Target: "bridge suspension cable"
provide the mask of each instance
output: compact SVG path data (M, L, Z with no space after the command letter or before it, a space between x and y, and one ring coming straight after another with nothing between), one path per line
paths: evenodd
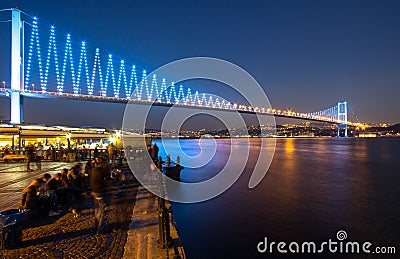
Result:
M222 97L200 92L168 80L155 74L150 79L145 68L141 73L136 65L131 65L123 59L117 59L111 54L107 54L98 48L93 52L85 41L78 43L74 42L70 33L65 34L63 38L58 36L55 26L51 25L48 32L48 41L46 42L39 31L39 21L37 17L32 17L32 24L20 19L20 9L5 9L0 11L10 10L19 18L12 21L14 28L24 27L25 23L31 26L26 30L31 33L26 48L26 53L22 50L22 55L12 59L15 64L20 64L22 59L22 68L12 68L21 74L22 90L19 83L13 85L11 93L16 101L21 93L60 95L72 95L77 97L109 100L118 99L144 101L154 100L161 103L227 109L271 115L313 120L347 125L347 102L340 102L336 105L319 111L308 113L301 113L290 110L281 110L259 106L253 107L247 105L232 103ZM24 38L24 28L14 31L15 38ZM19 101L13 105L14 114L18 113ZM21 119L16 115L14 122L18 123ZM34 90L35 83L40 87ZM13 42L21 42L14 39Z

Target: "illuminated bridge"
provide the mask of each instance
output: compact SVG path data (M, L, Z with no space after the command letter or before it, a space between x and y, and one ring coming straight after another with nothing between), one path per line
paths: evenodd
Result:
M347 136L347 125L360 126L362 125L348 120L348 104L345 100L336 104L329 108L313 112L302 112L273 108L266 108L261 105L253 107L247 105L230 102L223 98L169 82L166 78L158 78L156 74L149 77L146 70L141 71L134 65L129 65L123 60L116 58L112 55L103 53L99 48L91 49L85 41L76 43L70 34L57 34L56 29L53 25L44 28L40 27L38 18L30 16L18 9L6 9L1 11L10 13L11 33L11 86L3 82L0 94L11 97L11 124L21 124L23 112L20 99L24 96L43 98L53 97L106 102L130 102L146 104L152 103L157 106L170 106L174 105L197 108L238 111L242 113L252 113L338 124L338 136L341 128L345 128L345 136ZM154 104L151 100L155 100Z

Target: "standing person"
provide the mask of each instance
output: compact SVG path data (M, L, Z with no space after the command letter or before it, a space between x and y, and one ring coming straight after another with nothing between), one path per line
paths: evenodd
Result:
M42 166L41 162L44 156L44 151L43 147L40 142L37 148L35 160L35 162L37 166L39 171L41 171Z
M85 147L87 146L83 146L83 158L86 159L87 158L89 153L89 149L87 148Z
M95 226L97 234L104 232L107 225L107 220L105 216L105 212L110 202L110 198L107 192L108 190L107 181L110 175L109 169L105 166L100 166L98 165L92 169L90 175L90 182L91 194L94 198L95 212Z
M113 143L110 143L107 148L108 153L110 161L111 160L113 160L114 154L114 147Z
M31 144L30 144L27 149L26 152L26 169L29 173L29 171L33 171L30 167L30 163L34 161L34 146Z
M158 158L159 149L156 143L155 143L152 148L151 151L151 158L154 160L152 161L156 161Z
M98 157L98 149L97 144L94 150L94 158Z

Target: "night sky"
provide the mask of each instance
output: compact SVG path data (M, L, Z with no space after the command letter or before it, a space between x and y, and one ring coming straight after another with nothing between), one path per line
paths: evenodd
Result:
M206 56L221 58L241 66L259 81L273 106L284 109L289 108L303 112L314 111L329 107L342 100L347 100L361 121L377 123L400 123L399 105L400 83L400 1L394 1L227 1L120 1L83 1L79 0L59 1L13 1L1 0L0 9L17 6L27 13L38 16L42 24L54 24L59 32L70 32L76 40L86 40L91 48L97 47L140 67L150 71L166 63L185 57ZM118 104L85 103L61 100L27 100L25 102L25 121L35 123L78 125L93 125L118 127L125 106ZM0 80L10 82L9 67L9 23L0 23ZM201 82L208 91L217 94L225 94L225 99L236 101L234 95L228 97L219 85ZM9 99L0 96L0 119L9 119ZM4 15L0 13L0 20L5 20ZM198 89L200 83L193 82Z

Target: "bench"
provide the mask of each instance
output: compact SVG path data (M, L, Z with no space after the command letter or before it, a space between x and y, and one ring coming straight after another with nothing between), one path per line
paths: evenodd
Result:
M10 161L25 161L26 157L25 155L15 154L6 154L8 155L3 155L5 156L1 159L6 163Z

